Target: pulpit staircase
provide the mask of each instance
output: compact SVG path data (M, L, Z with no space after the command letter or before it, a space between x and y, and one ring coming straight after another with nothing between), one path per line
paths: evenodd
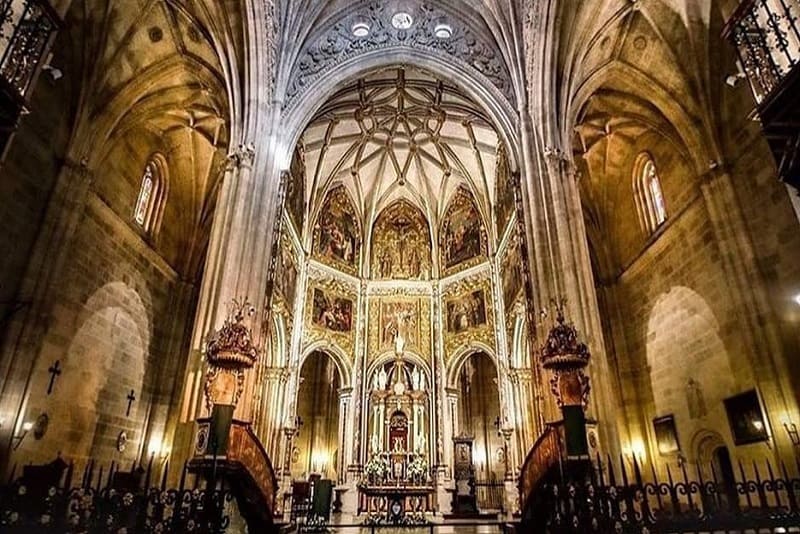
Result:
M548 425L527 455L520 474L519 483L520 509L522 514L521 523L531 525L538 523L543 517L536 517L549 496L544 494L552 487L567 478L580 478L586 475L592 467L584 443L581 439L575 440L562 421Z
M229 490L236 499L239 511L246 523L250 532L278 532L279 528L274 521L274 514L278 484L269 456L249 423L228 419L215 413L211 418L199 419L195 455L188 465L190 470L206 479L207 485L220 485Z

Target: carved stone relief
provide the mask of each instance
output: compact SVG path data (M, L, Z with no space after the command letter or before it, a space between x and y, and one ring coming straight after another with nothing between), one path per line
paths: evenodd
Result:
M326 30L311 37L305 45L292 70L286 96L287 108L292 107L311 84L337 65L368 52L400 46L420 50L432 55L437 55L472 72L475 77L485 79L501 93L510 105L515 106L510 74L499 48L493 40L476 32L453 15L440 8L421 2L408 2L407 11L411 18L408 24L398 27L390 22L395 11L387 9L384 2L375 1L364 4L331 23ZM353 28L357 23L367 30L364 36L355 35ZM449 34L446 38L441 32L443 20Z

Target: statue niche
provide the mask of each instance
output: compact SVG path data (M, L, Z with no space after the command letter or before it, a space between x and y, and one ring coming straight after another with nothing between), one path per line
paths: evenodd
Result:
M425 280L430 278L431 260L431 245L428 224L422 212L405 200L398 200L382 211L375 224L372 242L371 274L373 278L386 280L393 279L404 279Z

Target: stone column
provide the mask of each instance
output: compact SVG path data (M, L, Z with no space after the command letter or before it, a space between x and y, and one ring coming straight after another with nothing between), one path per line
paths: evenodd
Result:
M557 146L545 147L533 130L531 117L524 111L522 123L522 139L524 172L521 182L521 202L527 239L535 309L547 309L551 300L565 299L569 317L573 320L583 339L587 340L593 357L588 370L594 388L590 399L589 414L599 421L601 440L611 454L616 455L620 449L618 430L622 418L617 395L618 387L616 378L610 371L606 355L579 193L575 176L566 154ZM536 332L537 338L543 338L546 333Z
M340 388L339 393L339 423L338 440L337 467L338 483L344 481L347 469L352 463L352 456L354 432L354 418L352 413L352 404L353 388Z
M719 250L730 296L740 311L737 315L741 335L746 345L755 380L768 413L774 416L781 414L791 420L798 420L798 408L787 364L787 357L776 325L780 323L770 303L768 293L756 259L751 236L747 228L743 214L729 175L723 167L717 166L710 170L705 177L701 189ZM787 434L778 428L773 428L773 438L778 446L776 452L780 458L792 457L794 448ZM773 427L780 425L780 421L772 420Z

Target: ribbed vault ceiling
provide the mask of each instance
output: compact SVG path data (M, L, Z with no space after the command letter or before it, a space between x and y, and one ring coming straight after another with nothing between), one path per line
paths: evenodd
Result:
M494 203L495 175L498 135L483 111L454 87L416 70L394 68L373 74L341 90L324 105L303 134L309 210L314 221L328 191L342 183L355 202L363 228L370 228L382 209L402 197L420 208L437 229L450 199L459 187L466 187L473 195L488 229L492 227L491 207Z

